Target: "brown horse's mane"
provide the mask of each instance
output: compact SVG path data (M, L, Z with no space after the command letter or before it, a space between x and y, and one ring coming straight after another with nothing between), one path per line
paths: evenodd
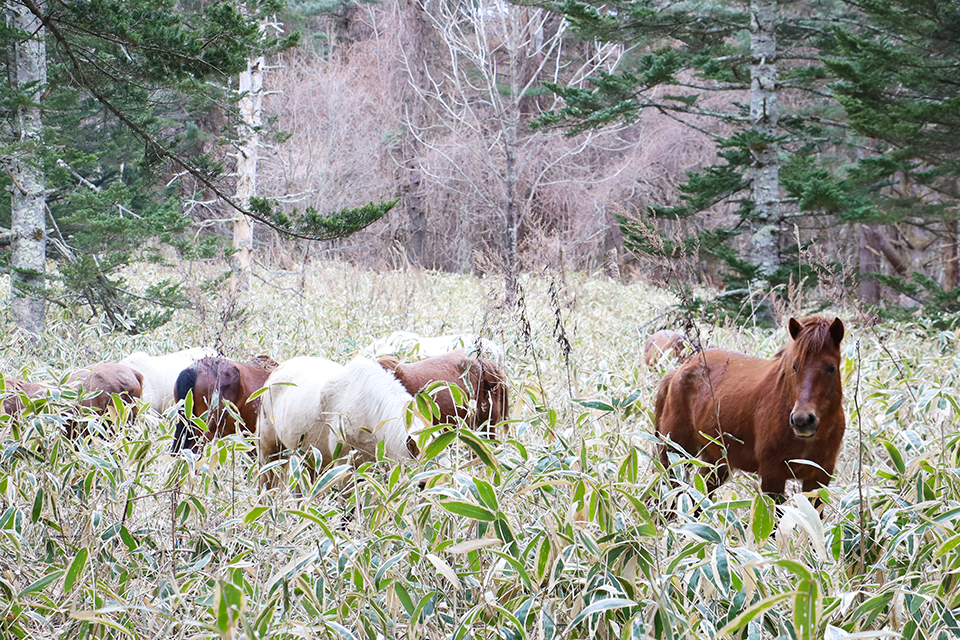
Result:
M780 369L785 372L796 363L798 368L802 368L807 357L820 352L832 344L833 340L830 333L830 329L832 321L822 316L810 316L799 320L801 327L799 335L793 340L789 341L776 352L773 357L780 360ZM789 352L793 357L786 357Z

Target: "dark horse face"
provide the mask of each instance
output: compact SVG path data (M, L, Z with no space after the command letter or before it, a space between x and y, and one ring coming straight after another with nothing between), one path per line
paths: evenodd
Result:
M789 416L789 424L798 438L812 438L817 434L822 417L834 413L842 397L840 373L840 343L844 334L843 322L838 318L829 324L818 317L802 324L792 317L789 322L789 329L792 341L784 355L784 366L792 366L796 400Z

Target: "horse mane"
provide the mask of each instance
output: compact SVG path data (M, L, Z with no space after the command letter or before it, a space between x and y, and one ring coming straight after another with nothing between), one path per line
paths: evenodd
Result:
M331 397L346 395L356 401L363 411L363 415L369 422L358 426L374 432L381 429L387 455L393 458L399 457L401 451L407 451L408 434L404 417L407 406L413 398L392 373L373 360L358 356L348 363L340 373L324 387L324 396Z
M389 371L396 371L401 363L400 359L394 355L388 355L377 358L378 364L385 369Z
M784 345L772 357L780 360L780 368L784 371L792 367L795 361L800 369L809 355L817 353L827 348L833 341L830 331L832 321L822 316L809 316L798 321L801 327L799 335ZM787 356L792 354L792 358Z
M278 362L268 355L258 355L246 362L247 365L262 369L264 371L270 373L277 369L280 366Z

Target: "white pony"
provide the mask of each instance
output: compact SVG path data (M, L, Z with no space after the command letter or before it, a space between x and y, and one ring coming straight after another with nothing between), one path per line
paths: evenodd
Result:
M143 376L142 393L141 398L143 402L149 403L153 409L162 413L175 403L174 389L178 375L196 361L205 357L218 355L215 350L204 347L198 347L160 356L152 356L142 351L135 352L120 361Z
M474 334L456 334L434 337L424 337L414 333L403 331L395 331L387 336L376 340L360 350L360 356L373 359L387 355L393 355L423 359L440 355L459 349L464 349L470 354L476 353L482 357L492 360L502 367L504 358L502 348L494 342Z
M356 464L374 459L378 442L384 442L386 457L396 461L415 458L420 454L415 442L408 434L405 416L412 397L393 376L376 362L357 357L345 367L327 359L312 357L298 357L285 362L270 375L264 386L258 421L259 443L259 458L262 466L278 458L283 450L310 450L312 446L321 453L323 467L331 464L338 443L343 443L345 452L351 449L356 452L354 459ZM416 431L427 427L424 421L414 413L413 426ZM265 483L275 485L277 478L273 475L264 478Z

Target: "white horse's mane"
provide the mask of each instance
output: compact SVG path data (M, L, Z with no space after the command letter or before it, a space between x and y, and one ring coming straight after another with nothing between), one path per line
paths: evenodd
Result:
M376 362L358 356L347 364L341 372L326 383L321 392L321 409L326 414L340 415L349 422L351 427L364 430L372 436L372 442L384 441L386 455L395 460L409 457L407 446L408 434L405 417L407 406L413 399L396 378ZM362 446L359 440L367 440L363 433L357 433L355 445L367 451L368 446ZM425 426L420 419L414 415L416 431Z

